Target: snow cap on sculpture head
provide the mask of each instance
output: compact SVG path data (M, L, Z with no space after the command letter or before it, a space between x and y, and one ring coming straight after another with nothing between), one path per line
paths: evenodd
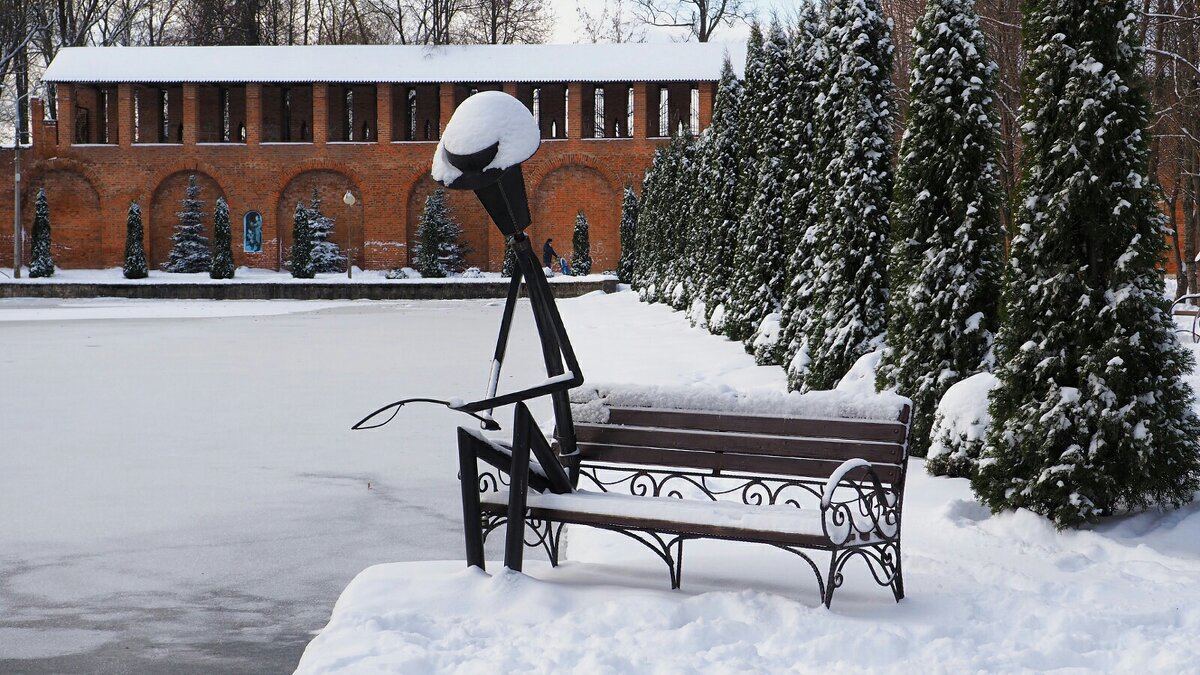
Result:
M455 110L435 151L431 172L434 179L450 188L461 189L476 189L497 181L504 171L530 158L540 146L540 130L530 111L520 101L508 94L497 91L484 91L469 97Z
M530 111L517 99L503 92L490 91L478 93L466 99L454 112L435 151L431 173L433 178L450 189L473 189L502 234L515 237L529 226L531 221L524 181L520 165L537 151L540 144L540 130Z

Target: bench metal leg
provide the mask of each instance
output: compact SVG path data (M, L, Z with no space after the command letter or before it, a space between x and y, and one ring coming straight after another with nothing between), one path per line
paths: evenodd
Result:
M474 445L477 440L461 427L458 432L459 447L460 481L462 498L464 533L467 565L485 569L484 552L484 536L482 528L482 516L479 493L477 457Z
M841 568L852 551L842 551L838 549L834 549L831 553L829 572L824 585L824 595L823 602L827 609L831 607L832 597L835 589L842 585L843 580Z

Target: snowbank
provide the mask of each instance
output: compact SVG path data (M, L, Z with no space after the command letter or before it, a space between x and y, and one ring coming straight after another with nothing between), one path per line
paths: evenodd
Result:
M917 465L910 474L905 537L906 599L896 604L858 563L850 565L831 610L824 610L805 562L781 551L731 542L690 542L681 591L670 591L665 566L648 551L616 534L583 528L568 533L568 561L556 569L539 560L526 561L526 575L510 573L491 561L492 575L464 568L462 561L397 563L367 568L342 593L327 627L308 645L297 673L562 672L638 673L827 672L1195 672L1192 644L1200 629L1200 508L1128 518L1097 530L1059 533L1044 519L1025 511L993 517L972 499L966 480L931 478Z
M609 406L648 408L672 408L690 410L723 411L750 414L798 416L822 418L847 418L896 421L903 406L909 403L908 399L895 394L865 395L858 392L820 391L803 394L765 390L741 391L714 383L698 383L689 385L587 384L571 391L572 413L578 422L607 423Z

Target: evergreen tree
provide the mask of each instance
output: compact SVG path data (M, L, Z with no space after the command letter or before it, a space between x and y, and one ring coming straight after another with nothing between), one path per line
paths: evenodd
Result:
M218 197L214 213L213 254L209 270L210 278L217 279L229 279L234 277L234 263L231 245L231 237L228 205L223 197Z
M440 278L461 270L463 266L465 250L457 241L463 230L453 219L453 215L446 201L445 189L438 188L426 198L425 208L419 221L416 235L418 240L414 253L413 266L425 278Z
M308 210L309 225L308 226L312 242L310 254L314 273L333 272L342 272L346 270L347 258L341 252L337 244L330 240L334 226L334 221L321 212L321 201L318 191L313 189Z
M44 189L39 189L35 201L35 213L32 231L31 253L32 257L29 267L29 274L30 278L47 277L54 275L55 268L51 253L51 225L47 200Z
M902 141L892 204L892 245L888 267L891 286L887 343L877 372L880 389L894 388L913 400L909 452L920 457L927 453L936 406L950 385L991 367L991 341L997 327L1003 230L1000 220L1001 199L996 162L999 145L999 129L993 101L996 66L986 59L986 46L972 0L931 0L915 28L907 128Z
M757 106L748 133L754 139L759 157L757 171L744 176L755 187L748 194L747 207L739 227L728 310L724 333L732 339L744 341L760 364L774 362L774 340L760 329L777 324L777 314L783 292L786 257L783 251L785 166L781 156L786 134L786 120L788 93L788 44L780 23L773 21L763 48L762 63L758 77L748 87L747 96Z
M132 202L128 210L127 223L127 234L123 270L124 277L128 279L139 279L148 277L148 267L145 253L143 237L143 226L140 207L137 202Z
M702 155L701 180L703 202L698 216L707 228L702 260L704 275L701 291L704 304L705 320L711 332L719 334L723 331L739 221L738 205L742 130L740 125L743 95L742 83L734 75L732 64L726 58L716 92L711 125L705 133L705 147Z
M624 189L621 207L621 219L619 227L619 234L621 249L618 265L617 275L620 282L627 284L632 283L637 252L635 239L636 225L638 214L638 199L631 186L627 185Z
M572 242L571 271L574 276L585 276L591 273L592 261L590 253L590 241L589 224L584 213L579 211L576 218Z
M517 273L518 268L515 251L511 237L505 237L505 251L502 265L501 276L504 278L510 278Z
M1023 143L1018 208L1002 295L1003 319L997 338L998 382L989 399L992 424L971 486L993 511L1026 507L1065 527L1150 504L1179 505L1192 499L1200 483L1200 445L1195 434L1200 422L1192 408L1193 393L1183 379L1194 360L1177 342L1156 265L1164 251L1164 220L1155 205L1156 186L1148 168L1148 103L1138 80L1141 64L1138 10L1129 0L1028 0L1024 14L1024 39L1029 57L1024 70Z
M312 239L309 227L310 217L307 209L302 202L297 202L294 213L292 245L290 255L290 270L293 277L312 279L315 274L311 257Z
M890 21L884 17L878 0L830 0L827 7L825 43L829 51L818 102L820 165L825 178L817 185L817 227L812 231L813 263L819 271L804 294L812 299L801 334L801 345L791 363L790 381L801 390L832 389L860 356L876 348L885 331L887 291L885 273L892 178L890 167L894 89L890 78L893 48L890 36Z
M815 201L817 187L827 177L818 159L822 149L817 144L818 101L821 94L820 87L827 56L823 35L824 29L814 3L806 0L802 9L790 52L788 113L787 118L790 127L783 151L786 181L784 192L788 200L785 204L784 252L788 254L785 276L786 283L780 316L779 337L776 343L777 361L787 369L792 388L796 388L792 374L795 370L791 365L801 346L801 330L808 318L814 281L819 269L813 252L820 221Z
M165 271L175 273L191 273L208 271L210 261L210 248L208 238L204 235L203 220L204 216L203 209L204 203L199 197L200 191L195 175L189 175L185 199L181 200L182 210L177 213L178 222L171 240L173 244L167 262L162 266Z
M669 226L667 222L670 207L668 189L672 186L676 176L675 157L675 144L656 147L653 161L644 181L635 237L636 247L639 253L635 266L635 287L638 291L640 299L646 302L659 302L662 296L660 289L665 281L661 273L662 261L666 254L663 248Z
M698 239L704 228L694 218L695 195L699 190L698 164L697 159L698 145L696 137L686 128L672 139L675 156L676 179L670 186L668 222L669 228L663 241L665 246L663 261L669 295L662 299L678 310L688 310L694 290L694 279L697 271L696 258L689 254L690 248Z

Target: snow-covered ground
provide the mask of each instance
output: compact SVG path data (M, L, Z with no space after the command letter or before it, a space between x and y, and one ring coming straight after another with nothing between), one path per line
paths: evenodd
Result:
M0 494L0 672L282 672L295 666L312 635L334 617L303 658L302 672L558 672L979 671L1194 672L1191 646L1200 634L1200 508L1121 519L1087 531L1060 534L1028 512L992 517L975 503L964 480L929 479L918 461L912 467L905 512L904 559L908 598L898 604L855 566L829 612L820 606L811 572L791 555L763 547L710 542L689 543L682 591L669 591L665 565L615 536L579 528L568 537L567 564L553 570L529 553L528 576L479 574L464 569L452 430L464 417L436 407L406 407L389 427L350 433L349 425L381 404L406 396L466 397L483 392L501 306L499 301L281 303L0 300L0 424L7 442ZM682 315L622 293L563 300L560 305L588 381L726 385L741 390L783 390L785 378L778 368L756 367L740 346L688 327ZM502 390L541 380L531 318L515 324ZM499 559L501 535L489 542L489 559Z

